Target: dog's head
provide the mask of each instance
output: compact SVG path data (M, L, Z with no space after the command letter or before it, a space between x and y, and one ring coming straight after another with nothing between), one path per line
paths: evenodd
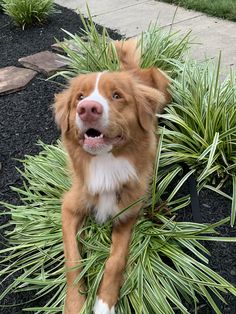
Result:
M134 140L138 145L141 136L153 131L156 113L161 110L168 101L168 80L164 74L156 68L145 70L141 70L118 72L111 72L93 73L79 76L71 80L70 85L67 89L55 97L55 119L61 130L64 137L70 140L75 144L81 146L83 150L93 155L109 152L124 146Z

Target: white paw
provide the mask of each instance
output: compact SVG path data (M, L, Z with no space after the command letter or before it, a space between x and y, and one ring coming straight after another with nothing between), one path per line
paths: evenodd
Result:
M115 311L114 306L110 309L109 310L108 304L104 302L100 299L97 296L93 311L94 313L95 314L115 314Z

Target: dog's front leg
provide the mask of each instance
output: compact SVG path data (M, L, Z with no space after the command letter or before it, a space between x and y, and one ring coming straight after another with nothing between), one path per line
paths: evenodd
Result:
M110 255L106 263L103 278L101 283L99 289L96 302L94 308L94 314L114 314L115 310L114 308L118 298L121 284L122 284L123 274L126 264L129 251L130 240L132 233L132 228L136 220L136 216L128 219L124 223L123 221L118 223L113 226L112 237L112 243Z
M84 220L85 214L85 210L82 208L80 200L77 194L79 192L72 189L65 195L63 202L62 211L62 221L63 241L64 245L65 265L66 269L67 289L66 299L65 303L64 312L66 314L79 314L82 308L85 301L85 296L79 292L83 289L83 285L82 281L77 284L74 283L76 279L80 273L80 259L81 259L78 246L76 235Z

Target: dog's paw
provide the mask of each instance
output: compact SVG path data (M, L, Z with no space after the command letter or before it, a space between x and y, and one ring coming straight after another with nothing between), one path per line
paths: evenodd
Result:
M97 297L96 300L93 311L94 313L95 314L115 314L115 312L114 305L110 310L108 304L104 302L102 301L104 300L102 300Z

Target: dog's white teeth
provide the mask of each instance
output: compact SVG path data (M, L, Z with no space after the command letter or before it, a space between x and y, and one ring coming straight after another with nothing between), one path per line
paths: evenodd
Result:
M88 136L85 132L84 137L86 139L99 139L103 138L103 134L101 134L98 136Z

